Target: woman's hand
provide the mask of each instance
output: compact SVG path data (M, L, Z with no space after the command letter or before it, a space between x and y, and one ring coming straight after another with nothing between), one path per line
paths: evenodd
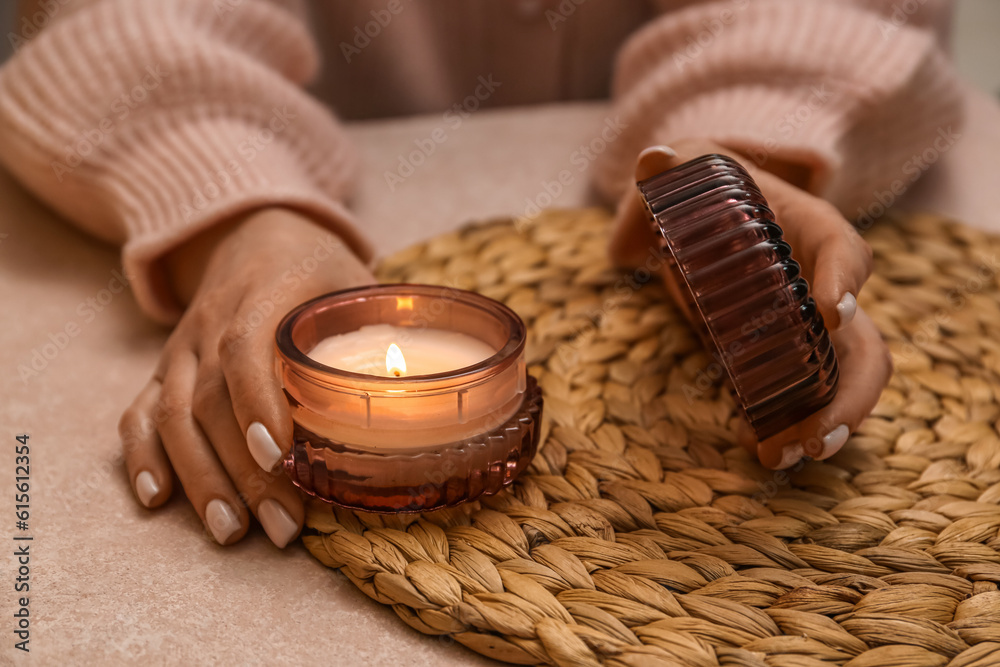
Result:
M669 147L652 147L639 156L635 177L642 180L707 153L726 154L738 160L751 173L767 200L810 285L812 294L832 336L840 367L839 388L834 400L824 408L801 422L762 442L755 441L748 424L743 425L738 439L768 468L781 469L793 466L805 455L815 459L825 459L837 452L874 407L891 374L891 357L879 332L871 320L857 305L856 298L872 270L872 252L851 224L829 203L808 193L792 183L804 181L804 173L783 165L773 173L762 170L740 155L709 142L686 139ZM619 204L618 221L610 250L613 260L624 265L637 265L644 260L651 247L658 244L639 195L633 188Z
M153 377L124 414L119 425L129 477L137 497L146 507L160 507L171 495L174 471L185 493L209 531L220 544L232 544L245 536L252 511L276 546L283 547L299 533L305 514L300 494L283 473L272 471L291 446L292 422L287 402L275 372L274 334L282 315L303 301L328 292L376 282L374 276L336 236L301 215L286 209L266 209L203 234L166 258L166 268L179 299L189 305L166 344Z

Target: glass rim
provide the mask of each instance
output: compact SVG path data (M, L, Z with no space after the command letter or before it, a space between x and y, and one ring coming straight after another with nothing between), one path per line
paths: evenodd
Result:
M275 341L280 357L300 370L328 381L337 378L356 384L365 384L385 390L395 388L402 380L408 384L440 386L441 381L454 381L473 380L488 371L490 375L504 370L521 356L526 340L526 327L522 319L505 304L475 292L459 288L415 283L387 283L349 288L320 295L300 304L287 313L278 324L275 334ZM292 333L297 323L303 318L316 313L317 308L325 303L334 308L341 302L345 305L358 297L404 296L416 294L431 297L447 295L448 300L460 302L467 306L487 311L508 327L509 333L505 344L492 355L475 364L433 374L409 375L402 378L386 377L349 371L320 363L312 358L295 343Z

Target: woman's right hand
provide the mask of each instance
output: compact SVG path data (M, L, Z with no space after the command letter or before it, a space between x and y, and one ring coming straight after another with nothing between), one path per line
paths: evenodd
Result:
M292 445L292 422L288 405L275 370L274 332L282 316L296 305L327 292L375 283L375 277L339 238L306 217L287 209L264 209L235 222L208 231L171 254L166 263L178 297L188 308L167 341L153 376L123 415L119 426L129 478L138 499L149 508L159 507L171 496L174 473L209 532L219 544L232 544L245 536L253 513L276 546L285 547L299 532L305 517L300 493L276 466Z

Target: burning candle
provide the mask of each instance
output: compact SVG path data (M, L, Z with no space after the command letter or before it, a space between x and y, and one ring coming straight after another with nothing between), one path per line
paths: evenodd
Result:
M474 365L495 354L496 350L481 340L463 333L434 328L400 327L382 323L362 326L355 331L330 336L322 340L308 353L310 358L324 365L355 373L389 377L396 377L435 374Z
M401 377L406 371L406 367L405 358L397 345L393 342L387 349L385 367L389 376Z
M383 512L418 511L451 505L496 491L511 482L530 462L538 443L541 396L535 380L527 374L524 352L525 330L523 322L505 306L485 297L460 290L420 285L385 285L336 292L303 304L287 315L277 331L278 365L295 426L293 448L285 462L285 471L296 485L319 498L353 508Z

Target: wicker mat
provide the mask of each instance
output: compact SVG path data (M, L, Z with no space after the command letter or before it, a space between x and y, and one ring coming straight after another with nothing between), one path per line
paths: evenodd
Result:
M445 635L486 656L521 664L716 666L1000 666L1000 436L1000 298L995 275L1000 239L929 216L882 221L866 234L878 265L860 300L890 342L897 370L873 415L829 463L811 462L792 476L765 470L734 442L733 405L726 390L708 377L712 361L655 280L633 290L647 275L611 269L605 257L609 218L601 209L546 213L525 230L501 221L465 229L394 256L379 269L382 280L446 284L478 291L509 304L529 324L529 368L543 386L546 416L540 450L528 474L502 493L462 507L418 516L353 513L316 502L309 509L304 543L321 562L342 571L366 595L393 608L404 622L422 633Z

